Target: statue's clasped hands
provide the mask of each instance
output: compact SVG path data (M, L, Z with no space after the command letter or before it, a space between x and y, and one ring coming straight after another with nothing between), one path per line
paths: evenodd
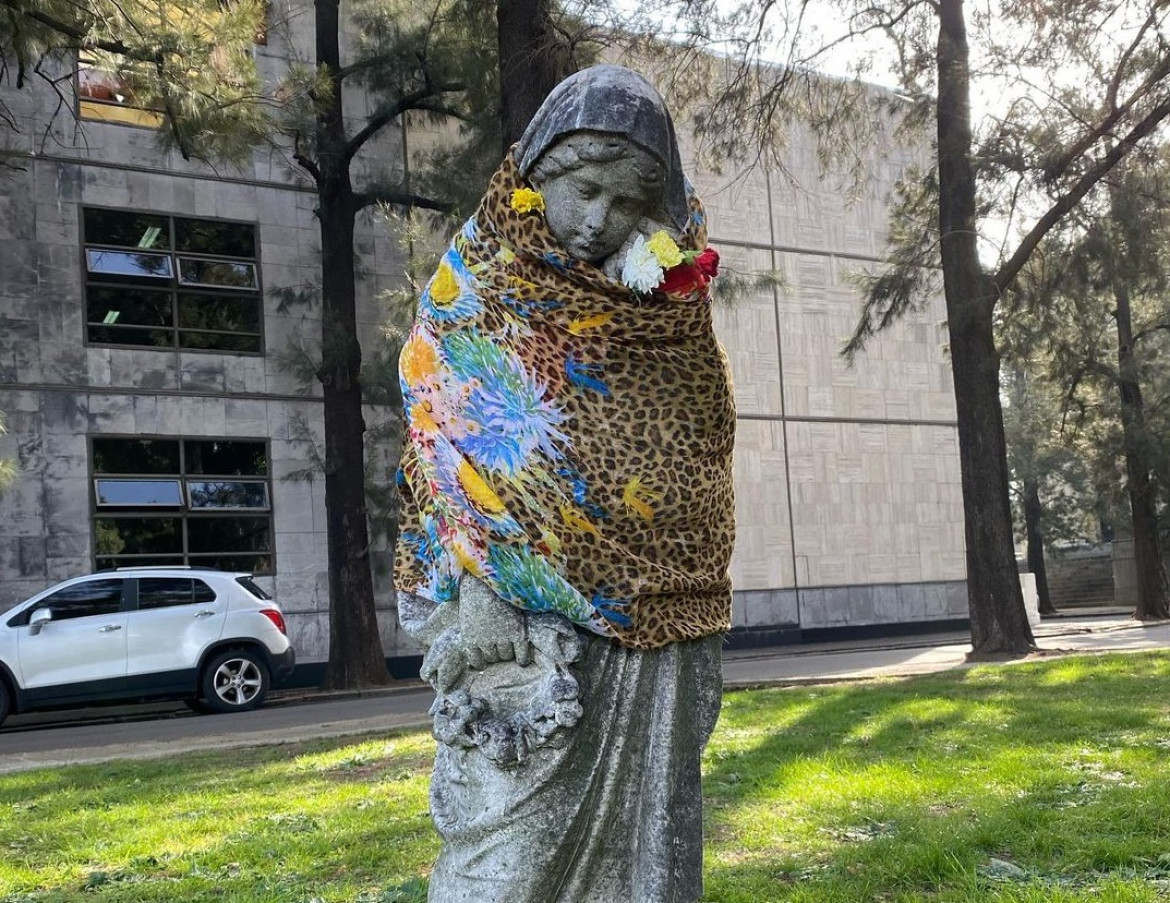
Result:
M529 637L526 619L521 611L498 597L481 581L465 578L457 601L444 619L445 627L438 632L424 658L420 672L422 677L444 694L461 685L467 670L479 671L497 663L513 661L524 668L534 661L534 649Z
M513 660L522 667L532 663L533 653L524 617L518 609L498 597L481 583L469 586L467 581L460 598L459 623L460 644L468 667L478 671L490 665Z

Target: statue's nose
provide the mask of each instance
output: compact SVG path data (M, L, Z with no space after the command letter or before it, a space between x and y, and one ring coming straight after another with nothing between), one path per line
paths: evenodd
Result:
M608 210L607 206L603 204L597 203L589 206L584 213L583 220L583 226L590 236L596 236L603 230L607 216Z

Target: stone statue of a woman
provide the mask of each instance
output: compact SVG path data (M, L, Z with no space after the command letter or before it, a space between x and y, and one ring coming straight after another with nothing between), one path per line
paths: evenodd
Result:
M717 718L721 690L720 643L730 619L729 563L734 531L731 467L734 421L726 364L712 331L708 288L717 256L707 247L703 211L682 174L671 119L654 88L628 69L604 64L578 73L558 86L495 174L478 211L451 244L426 290L400 362L408 434L399 481L404 506L396 572L401 623L426 649L422 672L438 693L432 711L438 747L431 791L432 815L444 843L429 884L431 903L690 903L701 895L700 755Z

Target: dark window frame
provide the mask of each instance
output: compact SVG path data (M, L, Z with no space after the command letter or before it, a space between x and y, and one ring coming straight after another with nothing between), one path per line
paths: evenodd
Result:
M107 570L118 567L180 565L221 567L225 570L270 575L276 572L274 511L272 501L271 444L268 438L187 436L133 436L118 434L91 434L87 440L90 477L90 523L93 534L92 554L95 570ZM170 443L176 445L178 470L174 472L114 473L96 466L95 443L104 441ZM168 521L176 523L177 546L171 551L103 552L97 547L101 523L120 520L136 521L148 526L151 521ZM104 504L99 501L98 485L103 479L152 482L175 480L181 485L182 502L180 506ZM218 442L257 445L263 473L204 473L205 467L194 459L199 456L196 444ZM228 506L211 507L192 505L188 483L262 484L266 507ZM230 545L209 551L199 546L223 528L242 530L242 534L260 538L261 549L241 549ZM156 449L161 462L172 449ZM222 565L223 560L239 559L240 564Z
M80 260L83 291L84 342L87 346L123 348L152 351L222 354L262 358L265 353L265 315L263 299L260 229L256 222L191 216L146 210L130 211L122 208L87 205L79 207ZM88 211L159 218L166 221L165 247L140 247L93 240L86 232L86 215ZM186 250L179 247L180 222L248 228L251 232L251 255ZM146 305L156 300L169 322L154 324L98 320L90 317L91 296L101 292L135 293ZM167 258L169 272L166 276L102 273L91 266L91 251ZM222 329L181 323L190 303L240 305L241 314L255 323L254 329ZM184 281L181 260L250 268L251 285ZM137 342L102 339L102 332L116 330L123 336L139 334L144 341ZM199 342L236 344L242 347L206 347ZM167 344L156 343L154 339L168 338Z

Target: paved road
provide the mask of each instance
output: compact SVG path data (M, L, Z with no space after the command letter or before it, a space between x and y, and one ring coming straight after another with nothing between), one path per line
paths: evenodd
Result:
M71 763L96 762L127 758L158 758L191 750L224 749L299 741L316 737L351 736L428 724L427 712L434 695L426 686L411 685L390 691L300 698L288 695L255 712L235 715L191 715L182 707L170 705L117 710L117 717L61 723L59 715L33 714L12 717L0 731L0 773ZM724 673L727 687L786 685L930 673L964 666L969 646L968 634L953 632L925 636L737 651L725 654ZM1170 624L1144 626L1116 612L1108 616L1065 618L1043 622L1035 631L1040 648L1050 652L1104 652L1170 648ZM89 709L85 716L103 716L103 709Z
M32 716L14 716L0 732L0 773L61 764L108 761L123 758L157 758L192 750L224 749L298 741L323 736L347 736L384 731L396 727L425 725L433 694L428 686L347 698L316 697L310 702L269 705L250 713L223 715L195 715L169 707L143 707L138 713L121 708L118 720L81 721L54 726L32 723Z

